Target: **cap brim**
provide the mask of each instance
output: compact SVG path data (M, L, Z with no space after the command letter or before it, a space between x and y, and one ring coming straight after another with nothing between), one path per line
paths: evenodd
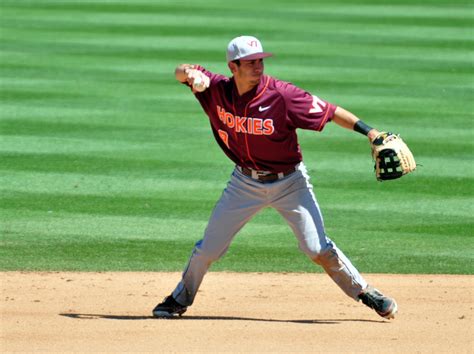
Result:
M251 60L260 59L273 56L273 53L265 52L260 52L262 53L257 53L242 57L237 60Z

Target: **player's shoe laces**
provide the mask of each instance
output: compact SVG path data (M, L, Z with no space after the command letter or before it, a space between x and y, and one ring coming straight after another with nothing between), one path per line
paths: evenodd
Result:
M395 318L395 313L396 315L398 309L397 304L394 299L385 296L376 289L369 285L358 297L364 304L373 309L382 317L389 319Z
M153 311L153 316L159 318L168 318L180 316L187 311L187 307L180 304L174 299L172 295L170 295L164 299L164 301L156 306Z

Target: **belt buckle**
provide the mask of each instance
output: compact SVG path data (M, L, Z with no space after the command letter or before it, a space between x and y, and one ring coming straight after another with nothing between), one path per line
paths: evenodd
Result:
M261 177L268 175L268 172L255 170L251 169L252 178L258 180L260 180L260 176Z
M265 177L272 173L271 172L265 171L260 171L251 169L250 171L252 171L252 178L258 180L260 180L260 177Z

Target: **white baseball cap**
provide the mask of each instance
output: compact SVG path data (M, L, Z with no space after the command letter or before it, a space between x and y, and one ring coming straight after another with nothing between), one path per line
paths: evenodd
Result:
M251 60L263 58L272 56L274 54L267 52L263 52L263 48L260 41L256 38L252 36L240 36L231 40L228 46L227 51L227 62L228 62L240 59L245 60Z

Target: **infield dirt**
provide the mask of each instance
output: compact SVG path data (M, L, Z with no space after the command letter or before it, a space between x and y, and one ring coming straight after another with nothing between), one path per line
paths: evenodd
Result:
M151 309L173 289L180 277L180 273L56 273L2 272L1 277L1 352L25 351L30 352L252 352L315 352L406 353L473 353L473 298L474 276L416 275L389 275L367 274L365 279L385 293L396 298L399 306L397 319L390 321L382 319L371 310L345 296L326 274L228 273L209 273L205 278L195 303L181 319L159 320L151 317Z

